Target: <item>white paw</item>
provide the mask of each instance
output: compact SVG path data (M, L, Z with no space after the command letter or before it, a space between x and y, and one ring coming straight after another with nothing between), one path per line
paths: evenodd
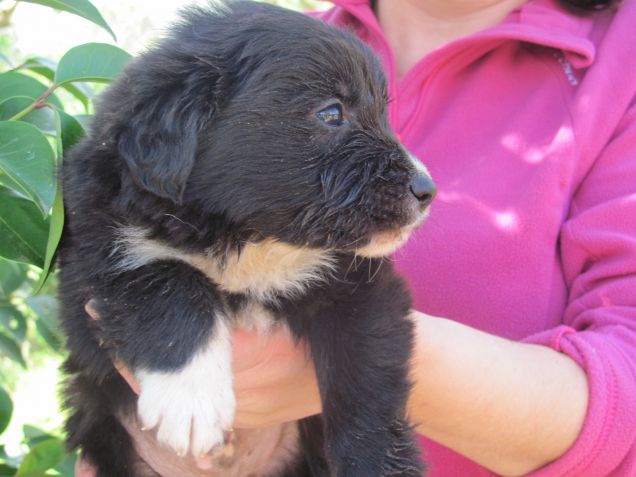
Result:
M215 447L224 444L224 433L231 429L235 412L235 399L232 388L230 335L222 324L217 328L215 337L206 348L197 354L188 365L178 371L166 373L141 370L137 374L140 383L141 391L138 402L138 411L141 422L145 429L157 428L157 437L160 442L174 449L178 455L183 456L189 452L196 457L205 454Z

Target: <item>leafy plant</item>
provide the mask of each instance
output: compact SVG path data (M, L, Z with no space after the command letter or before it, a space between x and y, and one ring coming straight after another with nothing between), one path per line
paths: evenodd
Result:
M130 58L129 54L112 44L88 43L71 48L57 63L47 58L30 57L14 67L0 54L0 63L5 63L4 72L0 73L0 365L4 384L11 380L10 368L26 369L41 348L47 353L64 354L56 320L55 277L51 273L53 259L63 229L64 214L61 190L56 179L63 153L84 135L84 125L92 110L92 84L110 82ZM23 441L26 451L22 456L10 457L0 445L0 476L36 477L47 475L73 475L74 456L66 455L61 436L29 426L23 426ZM20 0L72 13L95 23L115 37L111 29L99 12L88 0ZM15 407L8 388L0 384L0 436L8 428Z

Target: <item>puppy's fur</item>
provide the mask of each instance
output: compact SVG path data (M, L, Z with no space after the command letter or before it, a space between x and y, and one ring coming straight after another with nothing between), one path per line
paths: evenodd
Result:
M419 452L404 418L413 327L406 318L410 303L406 287L381 257L394 251L423 218L434 189L426 173L396 140L387 123L385 81L376 57L351 35L299 14L252 2L232 2L219 9L189 8L167 39L131 63L101 99L89 135L64 159L63 178L67 220L60 250L62 321L71 353L66 364L69 445L98 467L100 477L155 475L135 454L127 429L142 427L180 455L217 455L214 464L222 476L421 476ZM263 431L239 431L223 450L233 421L235 405L231 372L231 327L249 327L264 333L274 326L286 326L295 338L307 340L316 367L323 406L322 415ZM125 363L142 385L138 399L113 367L114 359ZM92 298L101 320L90 320L83 307ZM272 447L272 434L281 440Z

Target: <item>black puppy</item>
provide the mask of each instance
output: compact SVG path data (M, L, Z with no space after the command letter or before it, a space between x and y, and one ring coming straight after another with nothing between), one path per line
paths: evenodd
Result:
M180 455L201 455L221 446L233 421L235 405L231 371L231 327L240 326L265 331L274 326L287 327L295 338L308 341L317 372L323 406L322 415L264 431L242 431L235 436L233 457L218 458L219 476L420 476L422 467L404 411L409 387L407 366L412 346L412 324L405 318L411 305L405 285L382 258L396 249L423 219L435 189L427 173L398 142L387 124L385 80L374 54L350 34L297 13L253 2L232 2L219 9L190 8L168 38L130 64L100 100L90 133L65 159L62 176L68 217L60 251L62 320L71 353L66 364L69 444L99 468L99 477L154 475L137 458L122 421L157 433L158 440ZM138 399L113 367L114 359L124 362L141 385ZM90 320L83 307L93 298L101 320ZM280 441L268 454L273 432Z

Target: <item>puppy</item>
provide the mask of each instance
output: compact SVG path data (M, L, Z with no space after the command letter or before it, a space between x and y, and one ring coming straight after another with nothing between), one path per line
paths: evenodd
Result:
M397 249L425 216L435 189L425 169L401 146L388 126L386 84L377 58L354 36L301 14L254 2L231 2L220 8L189 8L166 39L131 63L102 97L87 137L65 159L62 173L67 219L60 251L61 318L70 353L64 368L69 376L66 387L68 445L98 467L100 477L155 475L136 455L124 424L156 433L157 440L180 456L220 455L233 422L235 408L231 369L231 329L240 326L265 332L272 327L286 327L294 338L307 341L317 372L323 408L319 416L261 431L236 431L231 451L215 460L219 476L285 476L421 476L422 463L404 412L409 386L407 371L414 330L406 317L410 304L407 288L383 258ZM114 359L126 364L141 385L138 399L113 367ZM83 307L93 299L101 320L90 320Z

